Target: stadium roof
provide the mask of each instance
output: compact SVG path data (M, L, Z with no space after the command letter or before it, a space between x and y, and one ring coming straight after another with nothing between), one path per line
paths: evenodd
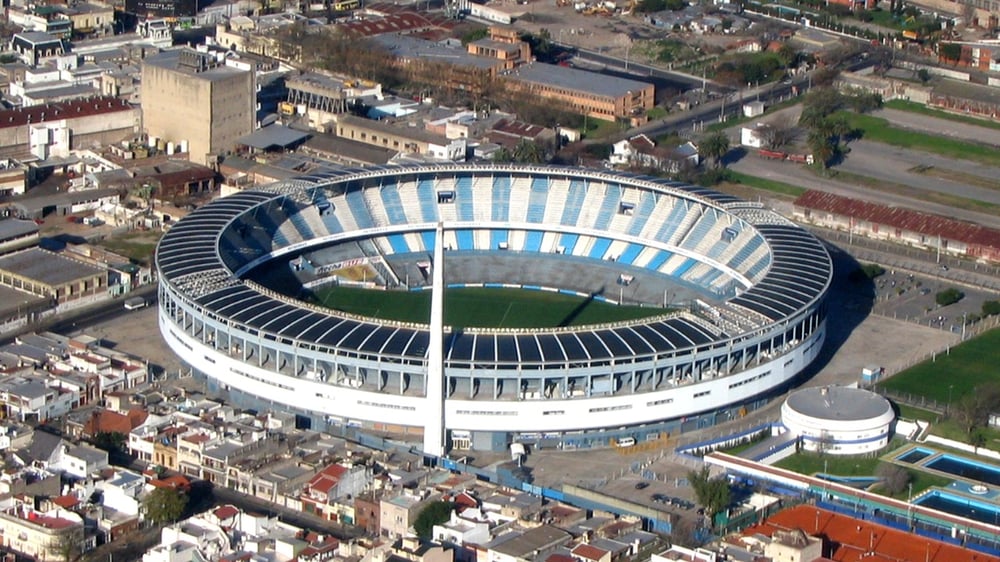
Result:
M341 169L280 184L269 191L245 191L217 200L201 208L173 227L163 238L157 252L157 262L162 278L202 307L263 332L357 352L423 359L430 339L427 327L353 316L313 306L254 287L235 277L234 273L264 254L249 248L224 248L220 253L220 234L242 215L268 201L281 197L283 188L293 195L312 185L320 187L361 174L426 175L440 178L443 174L494 170L494 167L460 166L433 166L417 168L379 166L362 169ZM446 337L445 359L451 363L547 363L603 361L675 351L710 343L726 335L710 324L686 313L619 324L583 326L575 329L495 330L459 330ZM803 309L823 296L832 270L827 250L811 235L774 214L751 206L742 209L736 198L696 186L682 186L662 180L662 190L708 205L738 205L728 209L756 227L773 250L772 265L766 276L731 301L777 322ZM550 167L545 174L592 177L601 171ZM635 175L615 174L608 181L628 182Z

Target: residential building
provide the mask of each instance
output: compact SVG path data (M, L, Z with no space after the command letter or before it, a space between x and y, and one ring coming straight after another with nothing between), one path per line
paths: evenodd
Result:
M302 491L302 501L304 510L329 520L341 520L337 513L343 509L336 500L346 497L350 498L364 491L370 480L370 473L363 465L347 466L335 463L327 466L316 474L304 487ZM354 502L348 504L353 513Z
M0 512L0 533L3 537L3 543L6 548L40 562L62 562L66 557L60 552L59 545L67 542L74 545L78 552L84 551L84 528L82 518L74 513L59 509L48 513L39 513L26 504L16 504Z
M16 160L7 158L9 159L0 159L0 197L6 197L24 194L28 188L27 166ZM0 252L3 252L2 247L0 247ZM0 246L4 243L0 241Z
M61 38L42 31L27 31L14 34L9 48L26 64L30 66L36 66L42 61L60 56L64 53L65 47Z
M441 495L424 490L419 495L406 491L388 499L381 499L380 504L380 533L385 536L396 538L403 537L410 533L410 528L422 509L431 503L440 500Z
M256 99L254 71L227 66L224 57L185 48L178 50L165 51L144 60L142 66L142 102L144 131L149 135L181 146L181 152L188 152L189 158L193 163L212 165L217 161L217 157L233 150L238 139L254 131Z
M39 423L62 416L80 404L79 392L59 387L55 381L36 376L17 376L0 381L0 403L5 417L9 417L24 421Z
M107 451L84 445L69 447L64 451L62 462L60 466L65 474L78 478L86 478L109 466Z
M488 562L527 562L542 558L547 554L568 543L572 539L571 535L567 532L549 525L542 525L525 531L513 531L497 537L486 546Z

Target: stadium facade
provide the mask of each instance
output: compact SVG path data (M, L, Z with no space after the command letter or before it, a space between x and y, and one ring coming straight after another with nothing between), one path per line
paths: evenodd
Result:
M343 170L323 177L305 177L215 200L183 219L164 236L157 250L160 330L168 343L200 376L249 403L294 411L317 428L349 435L370 431L424 436L425 452L439 454L445 447L501 449L514 440L568 448L642 442L684 428L741 415L790 382L818 356L825 337L825 299L833 269L828 252L814 236L762 206L699 187L644 177L575 168L510 166L444 165ZM254 277L263 267L286 270L306 289L330 282L329 271L361 264L366 270L364 283L389 288L433 283L442 256L503 256L527 255L559 265L564 260L620 268L624 280L635 274L691 286L704 295L681 310L650 318L602 325L534 329L432 328L430 324L411 324L351 315L311 305Z

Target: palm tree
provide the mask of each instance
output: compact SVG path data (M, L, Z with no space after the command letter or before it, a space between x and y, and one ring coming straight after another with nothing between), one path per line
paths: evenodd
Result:
M727 154L730 148L729 138L722 132L715 132L702 140L701 145L702 153L707 157L712 159L714 167L717 168L722 164L723 157Z

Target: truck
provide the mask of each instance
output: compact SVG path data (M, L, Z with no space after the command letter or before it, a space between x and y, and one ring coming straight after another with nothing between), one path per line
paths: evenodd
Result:
M775 160L784 160L787 156L785 152L763 149L759 149L758 155L762 158L770 159Z

